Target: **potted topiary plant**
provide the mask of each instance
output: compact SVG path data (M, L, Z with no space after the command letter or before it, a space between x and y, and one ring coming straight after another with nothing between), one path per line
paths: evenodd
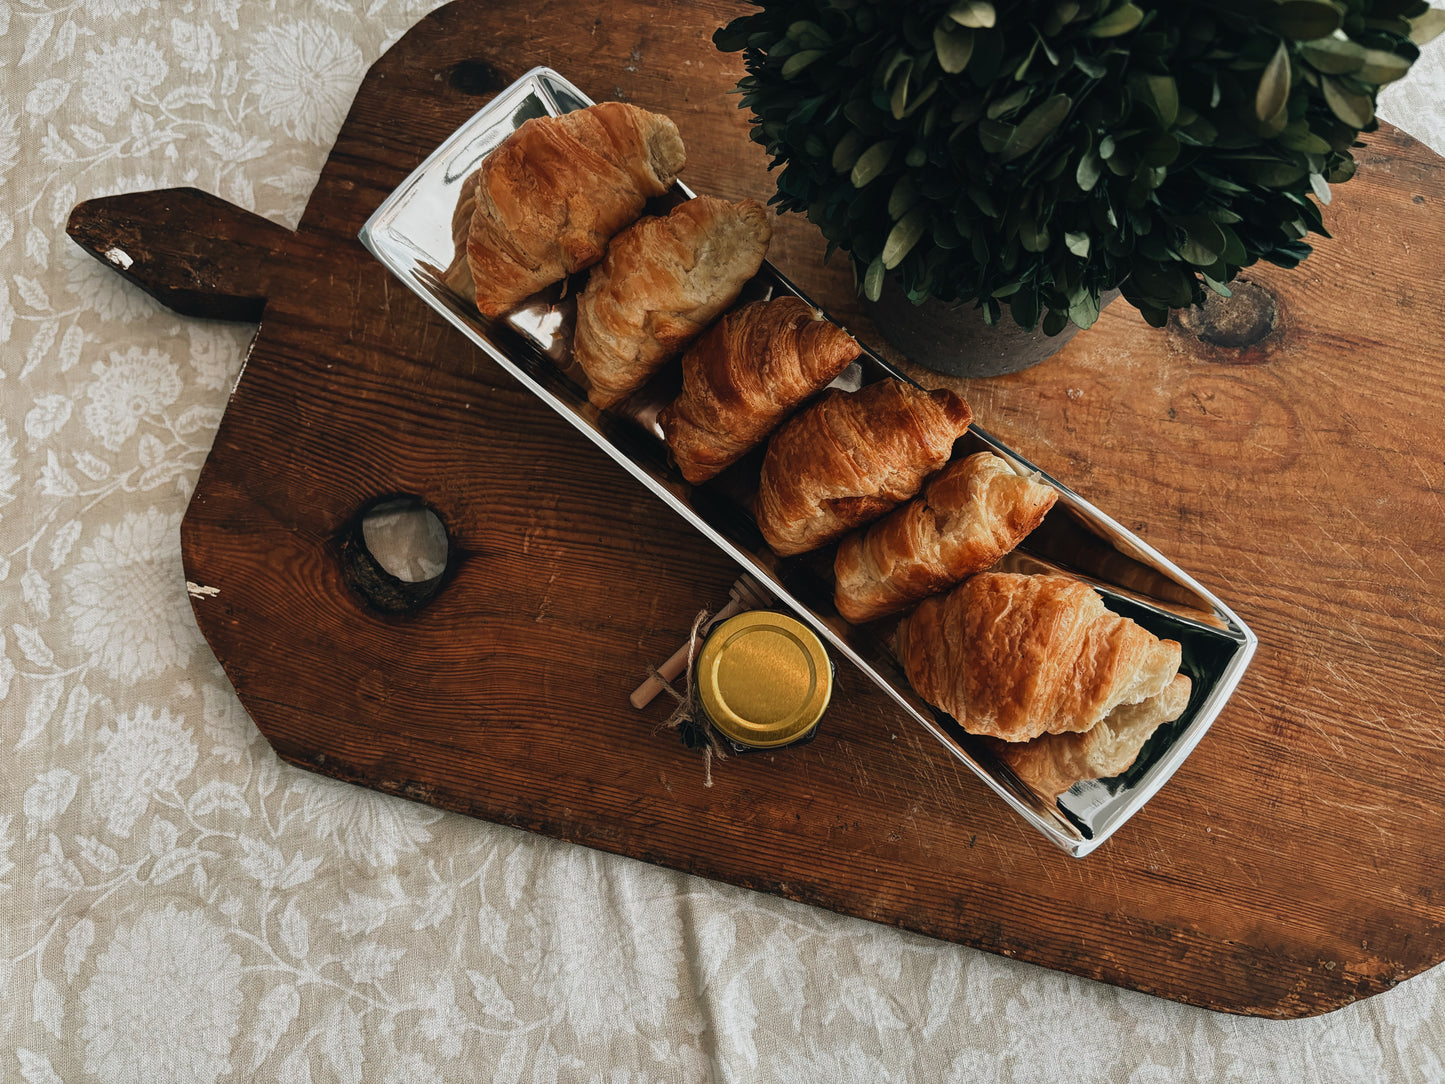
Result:
M959 350L958 330L943 331L944 350L930 354L924 340L946 314L999 328L1004 319L1035 341L1017 358L985 358L994 372L1030 365L1094 320L1115 290L1158 327L1173 309L1202 303L1207 288L1224 295L1240 270L1262 260L1290 268L1309 254L1308 234L1325 234L1319 205L1354 172L1358 134L1374 130L1378 88L1407 74L1422 42L1441 30L1445 14L1418 0L759 0L759 10L736 19L713 36L720 50L744 52L741 105L752 111L752 138L767 149L776 175L775 205L804 213L826 238L828 251L845 250L884 335L925 366L962 373L974 351Z

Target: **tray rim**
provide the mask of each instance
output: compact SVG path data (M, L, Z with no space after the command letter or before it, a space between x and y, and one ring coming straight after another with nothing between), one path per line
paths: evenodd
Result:
M1068 855L1079 859L1093 852L1129 820L1167 783L1203 738L1238 686L1258 647L1258 637L1228 606L1172 561L1065 485L975 424L969 428L978 441L1057 489L1068 506L1102 528L1107 540L1195 595L1208 609L1213 620L1206 631L1234 644L1233 650L1189 723L1101 828L1086 834L1060 812L1032 794L1020 794L981 765L948 729L959 725L883 677L844 638L749 553L699 516L678 494L614 443L595 425L538 381L468 319L457 303L450 304L414 281L397 249L408 247L386 230L404 205L407 195L482 124L491 122L510 103L536 93L555 113L566 112L558 98L570 98L584 105L594 104L586 94L549 66L539 65L524 73L457 128L403 180L371 214L357 235L361 243L386 269L506 371L747 572L761 580L778 601L786 605L862 672L1032 827ZM862 343L868 356L890 376L914 382ZM813 305L811 299L771 265L764 265L783 287ZM676 187L689 199L695 194L679 180Z

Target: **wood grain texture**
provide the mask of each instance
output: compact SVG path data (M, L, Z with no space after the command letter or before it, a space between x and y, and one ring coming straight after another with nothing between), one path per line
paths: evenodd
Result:
M325 773L444 807L1209 1008L1284 1018L1324 1012L1379 991L1445 958L1445 838L1438 778L1445 763L1439 684L1445 652L1445 387L1438 360L1445 295L1435 264L1444 243L1445 168L1436 156L1388 127L1374 136L1325 217L1333 234L1297 272L1255 268L1245 276L1273 299L1274 328L1254 346L1204 342L1196 316L1154 331L1120 303L1051 362L1021 374L973 384L916 374L964 392L981 424L1153 544L1226 600L1261 636L1260 652L1232 702L1176 777L1107 845L1081 862L1057 852L848 667L819 738L803 748L726 760L705 789L699 761L656 730L667 706L632 712L626 698L647 665L669 656L698 609L722 604L736 568L388 276L354 238L371 211L485 96L538 63L555 67L595 99L621 98L672 115L689 147L688 185L730 199L771 194L765 159L729 91L742 69L709 35L743 7L726 3L463 2L423 19L369 73L295 235L256 241L283 254L267 266L262 325L183 524L184 553L198 621L251 715L284 758ZM436 599L413 614L377 614L347 586L339 554L361 508L393 492L422 497L445 522L456 558ZM782 220L770 259L863 339L877 343L842 261L821 265L822 242L805 221ZM106 241L92 215L89 248Z

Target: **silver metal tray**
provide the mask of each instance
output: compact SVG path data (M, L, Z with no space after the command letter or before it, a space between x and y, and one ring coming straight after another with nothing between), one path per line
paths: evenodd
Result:
M889 650L886 622L856 629L837 616L828 568L817 554L780 559L767 548L747 510L757 459L749 457L705 486L691 487L670 463L655 415L677 389L675 364L620 408L602 413L587 401L584 379L571 363L570 344L576 284L545 293L502 320L488 320L446 287L441 277L453 258L451 219L463 183L489 151L530 117L562 114L594 103L551 69L535 68L501 93L442 144L375 212L359 234L364 245L393 273L499 364L599 447L819 632L837 653L856 665L1026 821L1063 850L1079 858L1100 845L1157 792L1195 747L1226 703L1253 655L1258 639L1226 606L1166 558L1057 481L1044 475L1060 496L1044 522L1009 560L1015 569L1064 571L1097 587L1108 606L1184 646L1182 669L1194 682L1190 704L1180 719L1159 729L1127 774L1077 785L1056 803L1041 800L951 719L916 696ZM1024 473L1038 470L976 425L955 446L956 457L989 448ZM853 388L886 376L908 378L865 347L865 355L834 383ZM767 263L744 292L744 298L800 292ZM678 183L673 200L691 198L694 193Z

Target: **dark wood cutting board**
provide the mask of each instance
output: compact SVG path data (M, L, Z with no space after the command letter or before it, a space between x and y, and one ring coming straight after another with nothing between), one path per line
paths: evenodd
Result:
M1018 376L956 386L987 428L1150 542L1224 599L1260 634L1261 649L1233 700L1174 779L1097 853L1077 861L1055 850L855 672L841 668L835 706L811 745L720 762L707 789L699 759L658 729L666 703L635 713L626 700L647 666L670 655L698 610L724 603L737 568L390 277L355 238L384 196L492 93L538 63L555 67L596 100L621 98L673 116L690 150L686 182L700 193L768 198L771 182L733 94L739 58L715 51L709 35L744 7L725 3L462 2L429 15L371 69L295 233L189 189L115 197L78 206L69 232L98 257L124 252L128 276L184 314L261 322L182 528L197 621L255 721L283 758L320 772L443 807L1190 1003L1232 1012L1288 1017L1324 1012L1381 990L1445 958L1445 847L1439 779L1445 767L1439 684L1445 652L1445 378L1442 367L1445 170L1436 156L1388 126L1373 136L1325 217L1333 234L1297 272L1248 271L1253 310L1185 315L1156 331L1119 303L1056 359ZM358 593L357 519L371 503L395 493L421 498L446 524L453 557L435 598L385 613ZM877 345L842 260L822 266L822 242L805 221L783 221L770 259L861 337Z

